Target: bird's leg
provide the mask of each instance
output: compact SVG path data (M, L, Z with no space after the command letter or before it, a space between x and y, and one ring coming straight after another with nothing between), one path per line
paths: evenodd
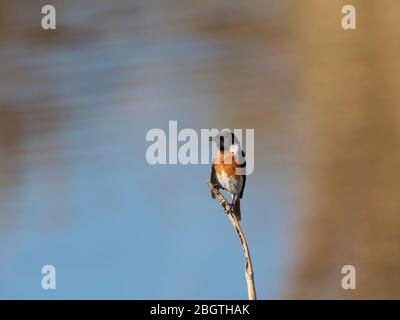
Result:
M230 204L232 207L233 208L236 198L236 195L232 193L231 194L232 200Z

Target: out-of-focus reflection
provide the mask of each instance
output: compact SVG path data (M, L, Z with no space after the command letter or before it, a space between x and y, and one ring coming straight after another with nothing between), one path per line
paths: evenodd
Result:
M252 253L258 298L399 297L400 281L396 273L400 266L398 225L399 137L399 46L399 4L395 1L367 2L353 0L358 10L358 31L344 31L340 27L342 1L266 1L246 3L242 1L185 1L52 1L57 10L57 31L45 31L40 28L40 2L25 0L16 2L0 0L0 261L0 298L246 298L240 247L229 224L211 199L204 180L208 178L210 168L206 166L150 166L145 162L146 132L152 128L167 128L169 120L177 120L180 128L255 128L255 173L248 178L242 211L243 223ZM51 263L57 267L58 289L51 295L40 288L41 266ZM341 289L341 266L352 263L357 269L357 291L348 293ZM204 237L204 225L209 233Z
M339 10L345 1L333 2L307 1L299 5L298 36L298 49L302 56L302 72L304 99L302 112L308 133L305 148L305 183L300 204L304 215L303 223L297 226L296 234L304 245L297 254L301 263L294 268L297 281L288 285L293 297L314 298L400 298L400 235L398 231L400 224L400 203L398 195L400 177L399 128L399 81L400 61L398 57L400 50L399 34L400 20L400 4L395 1L353 1L358 11L358 31L345 32L338 27L337 16L330 14ZM355 265L357 272L357 290L344 291L341 287L341 267L348 264Z
M262 10L233 1L225 4L187 2L181 3L117 1L70 2L54 1L57 12L57 31L43 31L40 27L40 6L34 1L2 2L2 12L6 17L1 31L0 110L2 116L1 175L0 188L1 192L0 279L0 297L29 298L246 298L241 250L230 225L210 197L205 181L209 176L210 166L150 166L145 162L146 132L152 128L167 128L169 120L177 120L180 128L254 128L256 132L256 174L249 179L243 204L244 223L252 249L259 284L258 293L261 298L275 297L279 292L288 243L282 235L288 224L295 171L291 158L295 151L293 117L289 115L296 110L296 100L292 55L288 47L289 24L280 22L285 9L271 1L259 6ZM56 267L59 279L56 292L51 295L41 289L38 280L42 265L51 263ZM204 238L204 226L209 232Z

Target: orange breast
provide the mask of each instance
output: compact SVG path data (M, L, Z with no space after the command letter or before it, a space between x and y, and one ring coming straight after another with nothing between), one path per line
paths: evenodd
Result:
M238 167L237 161L236 163L234 155L231 151L226 153L219 152L216 157L214 161L214 167L216 171L217 175L219 175L223 174L223 171L229 177L233 176L237 176L236 172L236 168Z

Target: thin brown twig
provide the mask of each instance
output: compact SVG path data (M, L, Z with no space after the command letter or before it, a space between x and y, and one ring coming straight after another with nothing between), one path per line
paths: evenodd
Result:
M248 248L247 242L239 222L238 222L234 213L233 212L232 207L221 194L218 189L218 188L213 185L209 180L207 183L212 192L215 196L215 198L221 205L228 216L238 235L242 245L244 251L245 259L245 274L248 292L249 300L256 300L256 293L254 281L254 275L251 260L250 252Z

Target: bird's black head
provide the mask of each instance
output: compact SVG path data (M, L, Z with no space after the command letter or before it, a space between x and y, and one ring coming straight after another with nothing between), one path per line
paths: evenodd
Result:
M222 152L223 152L230 149L231 145L237 142L237 140L232 130L228 129L223 129L220 133L213 137L208 138L211 141L215 141L217 145L217 148Z

